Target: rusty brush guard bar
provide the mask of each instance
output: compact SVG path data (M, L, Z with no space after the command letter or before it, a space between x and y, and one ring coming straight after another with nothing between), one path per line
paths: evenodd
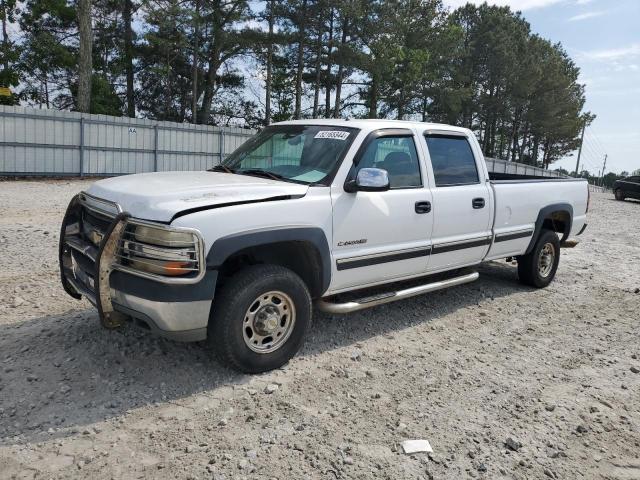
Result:
M126 318L126 315L115 311L111 301L109 278L115 258L119 242L129 217L128 213L124 212L117 215L109 227L101 243L96 260L95 277L96 306L98 311L101 324L105 327L110 329L119 327Z
M101 324L107 328L116 328L121 325L126 316L114 310L111 300L109 278L115 260L115 256L121 236L130 215L126 213L119 213L110 224L103 237L97 250L92 246L84 246L81 253L95 260L93 271L93 285L87 285L86 278L79 277L73 257L70 237L80 235L82 202L78 194L71 201L65 214L60 233L59 250L59 261L61 280L64 289L72 298L80 299L84 294L97 308Z

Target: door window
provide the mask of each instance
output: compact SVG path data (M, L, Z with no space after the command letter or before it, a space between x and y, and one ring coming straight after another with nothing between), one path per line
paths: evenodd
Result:
M476 184L480 183L474 155L466 138L457 136L427 135L426 140L433 169L436 187Z
M422 184L419 161L414 141L411 136L387 136L377 138L367 145L365 151L360 157L355 173L362 168L378 168L387 170L391 189L420 187Z

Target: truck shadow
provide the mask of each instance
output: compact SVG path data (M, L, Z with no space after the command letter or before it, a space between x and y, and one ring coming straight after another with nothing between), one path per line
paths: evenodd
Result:
M213 392L220 387L243 384L252 378L223 367L214 360L203 344L184 344L153 337L130 327L115 331L107 331L99 327L96 311L90 309L52 316L47 316L4 327L0 335L0 445L21 444L69 435L83 430L86 425L118 417L131 410L145 406L177 401L198 393ZM505 264L491 263L481 267L481 279L469 284L344 316L334 316L315 312L315 325L300 355L313 355L427 322L461 309L527 289L517 283L515 268Z

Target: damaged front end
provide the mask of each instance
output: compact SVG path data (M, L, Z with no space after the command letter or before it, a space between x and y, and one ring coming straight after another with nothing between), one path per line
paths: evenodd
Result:
M60 233L59 256L61 279L65 291L78 300L83 295L97 308L102 325L110 329L119 327L126 320L134 320L134 324L162 336L179 340L192 341L204 339L217 275L215 271L207 272L204 254L204 242L198 230L137 219L124 212L118 204L98 198L83 192L72 199L65 215Z
M60 232L59 259L62 286L68 294L77 299L84 296L97 308L101 324L106 328L112 329L121 326L127 316L114 310L110 292L109 277L115 263L120 243L129 215L125 213L115 204L81 193L72 199L65 214Z

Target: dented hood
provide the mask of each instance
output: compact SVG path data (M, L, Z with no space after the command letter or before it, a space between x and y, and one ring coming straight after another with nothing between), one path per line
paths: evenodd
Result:
M251 176L214 172L200 171L198 172L160 172L128 175L101 180L93 184L87 191L90 195L118 203L124 211L137 218L168 223L181 212L228 205L299 197L306 194L308 187L303 185Z

